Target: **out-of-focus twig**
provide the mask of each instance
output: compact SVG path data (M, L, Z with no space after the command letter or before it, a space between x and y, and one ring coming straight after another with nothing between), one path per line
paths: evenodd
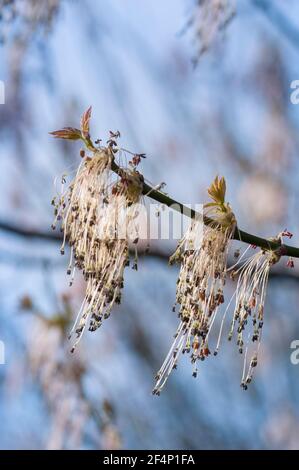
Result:
M0 221L0 230L11 233L11 234L20 236L31 239L37 239L49 241L54 241L56 242L61 240L62 239L61 235L53 232L54 233L47 231L46 232L40 231L33 229L29 229L25 228L12 224L2 221Z
M44 257L44 256L39 257L37 256L33 257L24 255L19 255L15 253L8 253L0 251L0 262L13 263L21 264L26 268L30 266L45 266L52 267L62 264L53 259ZM42 232L24 229L23 228L14 226L0 221L0 229L7 231L16 235L30 239L38 239L46 241L50 240L51 241L60 242L63 238L57 234L49 232ZM164 250L160 250L156 247L152 247L146 254L144 252L140 252L138 256L141 258L145 256L152 259L167 261L171 254L169 251ZM296 271L283 269L279 270L276 269L270 273L270 278L277 279L294 280L299 282L299 275Z
M273 24L288 40L293 46L298 49L299 45L299 30L281 10L277 7L273 1L265 0L252 0L252 4L261 10L265 15Z

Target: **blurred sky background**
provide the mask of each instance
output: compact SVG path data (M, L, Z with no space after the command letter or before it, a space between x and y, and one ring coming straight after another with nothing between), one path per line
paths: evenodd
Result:
M240 388L241 362L236 348L225 341L219 355L203 363L197 379L192 378L192 369L186 357L182 358L159 398L151 395L154 377L168 350L178 319L172 311L178 267L168 267L167 257L174 248L173 242L155 241L151 248L152 254L140 260L138 272L126 270L122 305L116 308L100 330L93 333L86 332L75 354L71 355L67 334L84 295L84 284L79 275L72 289L65 274L68 260L59 254L59 243L51 231L53 179L79 164L79 143L54 141L47 132L66 126L78 127L81 114L89 105L93 106L92 135L106 140L109 130L120 130L122 146L148 155L140 167L147 179L156 184L166 181L166 191L176 199L189 204L205 201L206 189L217 173L226 177L230 201L242 229L267 237L275 235L286 227L294 233L293 244L299 246L298 126L299 108L290 102L290 82L299 78L299 4L294 0L250 0L228 1L219 22L204 12L218 4L218 0L199 2L195 0L39 0L0 0L0 80L4 80L6 101L0 108L1 163L0 182L0 338L5 344L5 365L0 365L0 449L99 449L104 448L139 449L257 449L272 448L293 449L299 447L299 367L290 363L290 343L299 337L299 269L287 270L284 258L273 271L268 289L263 340L255 378L246 393ZM236 6L236 14L230 19L230 9Z

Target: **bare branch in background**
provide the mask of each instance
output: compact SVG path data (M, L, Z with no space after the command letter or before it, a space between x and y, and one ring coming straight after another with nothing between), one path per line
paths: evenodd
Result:
M277 6L274 1L266 0L251 0L253 5L257 7L265 16L267 19L273 23L274 27L278 29L289 41L296 49L298 49L299 39L299 30L297 26L284 14L280 7Z

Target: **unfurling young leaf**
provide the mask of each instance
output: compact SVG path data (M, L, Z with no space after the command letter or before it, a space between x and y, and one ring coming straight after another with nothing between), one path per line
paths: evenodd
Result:
M77 140L82 138L81 132L79 129L70 127L63 128L63 129L51 132L50 133L53 137L58 138L72 140Z
M81 128L82 134L84 138L89 138L90 125L90 121L92 108L91 105L83 114L81 118Z
M220 180L217 175L216 177L211 185L208 190L208 193L211 198L218 204L224 204L225 200L226 187L226 183L224 178L223 176Z

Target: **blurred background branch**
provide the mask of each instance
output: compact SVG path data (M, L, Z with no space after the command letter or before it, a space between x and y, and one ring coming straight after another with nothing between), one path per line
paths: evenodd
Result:
M286 15L280 7L280 4L278 7L276 1L262 0L251 0L253 5L255 5L265 16L273 25L279 32L283 34L288 41L297 49L299 44L299 32L298 25L294 24L291 18Z

